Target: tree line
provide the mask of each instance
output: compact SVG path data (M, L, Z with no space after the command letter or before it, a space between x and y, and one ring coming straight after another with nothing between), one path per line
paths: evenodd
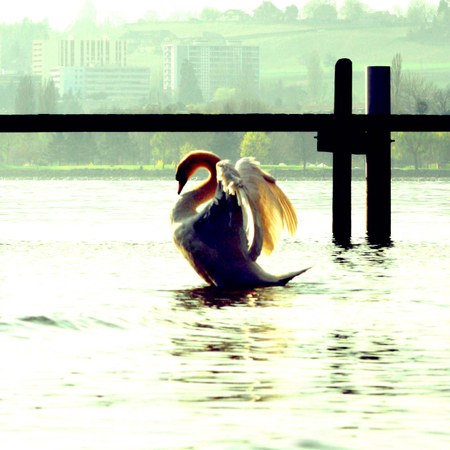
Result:
M437 9L425 1L411 0L405 12L398 9L393 14L385 11L372 11L363 0L345 0L339 8L335 0L308 0L301 9L294 3L287 6L284 10L277 7L273 1L263 1L251 14L237 9L222 11L215 8L207 7L202 10L197 19L201 21L251 21L263 23L294 23L302 20L316 23L333 22L340 21L350 23L363 21L376 23L391 24L398 23L415 25L429 23L439 17L439 21L448 21L448 0L441 0Z
M315 24L334 23L340 22L346 24L387 25L404 24L428 29L433 24L434 37L448 37L450 21L450 8L447 0L441 0L437 9L427 2L422 0L411 0L405 12L398 9L393 13L378 10L372 11L363 0L345 0L339 8L335 0L308 0L301 9L294 3L288 6L284 10L279 8L271 1L264 1L250 14L240 10L231 10L221 11L215 8L205 7L196 20L208 22L213 21L233 21L246 22L251 21L270 24L281 23L291 24L302 21Z
M169 132L158 132L154 133L72 133L0 134L0 165L10 166L23 165L60 166L69 165L154 165L163 167L177 163L182 156L191 150L198 149L205 149L215 152L223 158L234 161L243 156L253 156L263 164L284 164L302 166L305 170L310 166L331 166L331 154L317 152L316 133L250 132L193 133ZM450 133L393 133L393 164L397 167L411 166L417 169L424 168L448 168L450 163ZM359 156L354 163L360 166L364 163Z
M125 165L158 165L162 167L176 163L184 154L194 149L205 149L216 152L223 158L235 160L242 156L254 156L263 163L278 164L302 164L305 168L309 163L330 164L330 159L327 154L317 153L314 133L286 133L224 132L220 133L200 132L175 132L131 133L122 132L118 133L37 133L33 134L9 133L0 133L0 163L7 166L22 165Z

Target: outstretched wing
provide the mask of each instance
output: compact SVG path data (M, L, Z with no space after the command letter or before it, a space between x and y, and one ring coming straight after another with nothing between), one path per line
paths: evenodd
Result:
M242 190L246 193L255 225L255 235L261 239L261 243L253 242L252 247L254 246L252 253L258 256L261 250L267 254L271 253L280 237L283 230L288 231L291 235L295 234L297 227L297 218L295 210L290 201L284 193L278 186L274 178L269 174L261 169L259 163L253 158L247 157L239 160L236 165L236 169L240 178L242 186Z
M242 217L242 227L245 233L247 244L245 251L248 256L253 260L257 258L261 252L263 240L262 230L262 226L259 215L255 213L251 200L250 193L238 171L229 161L225 160L217 163L217 179L221 184L227 196L235 196L241 211Z
M272 252L284 229L293 235L296 231L297 225L297 217L291 202L277 185L273 177L261 169L258 163L252 158L241 158L234 168L228 160L223 160L217 163L217 179L218 183L214 199L200 214L194 225L196 234L201 237L202 241L226 259L248 258L255 261L262 251L268 255Z
M217 252L224 260L228 258L234 260L242 258L247 259L252 243L255 239L255 227L248 196L243 186L237 171L227 160L217 162L217 188L213 199L199 215L194 224L195 232L210 249Z

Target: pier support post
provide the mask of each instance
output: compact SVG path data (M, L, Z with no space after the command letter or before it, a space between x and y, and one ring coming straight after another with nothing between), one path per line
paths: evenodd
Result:
M351 237L351 169L352 156L350 138L350 131L345 125L346 119L350 118L352 111L352 62L348 59L341 59L337 61L335 68L335 80L334 111L336 122L336 129L334 134L335 142L333 154L333 188L332 211L332 230L334 239L337 244L344 245L349 245Z
M391 228L391 142L390 130L375 130L367 130L366 184L367 216L367 236L369 243L374 244L386 245L390 244ZM389 115L391 107L390 90L390 66L373 66L366 69L366 112L370 115Z

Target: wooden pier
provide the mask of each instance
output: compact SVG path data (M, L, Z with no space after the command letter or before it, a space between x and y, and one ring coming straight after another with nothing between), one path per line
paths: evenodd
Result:
M352 62L348 59L340 59L335 66L335 85L334 114L220 114L216 115L198 114L97 114L77 115L0 115L0 132L14 133L59 132L142 132L157 131L180 132L231 132L235 131L298 132L317 132L317 150L333 153L333 216L332 227L334 241L340 245L349 245L351 241L351 159L353 154L366 154L367 216L367 238L370 243L389 246L391 237L391 165L390 160L391 132L401 131L408 132L450 132L450 115L390 115L390 67L367 67L367 78L366 95L367 99L366 114L352 114Z

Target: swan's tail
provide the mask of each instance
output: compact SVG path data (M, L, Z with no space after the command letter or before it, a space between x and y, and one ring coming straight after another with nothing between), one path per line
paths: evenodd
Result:
M302 274L311 268L312 267L308 267L299 271L292 272L288 274L283 275L279 277L278 276L278 281L274 284L282 286L286 285L289 281L298 276Z
M227 288L251 288L277 286L283 286L295 277L307 271L310 267L279 276L273 275L265 271L255 262L247 262L244 267L238 265L237 267L227 267L231 270L226 270L222 267L216 272L213 283L218 287Z

